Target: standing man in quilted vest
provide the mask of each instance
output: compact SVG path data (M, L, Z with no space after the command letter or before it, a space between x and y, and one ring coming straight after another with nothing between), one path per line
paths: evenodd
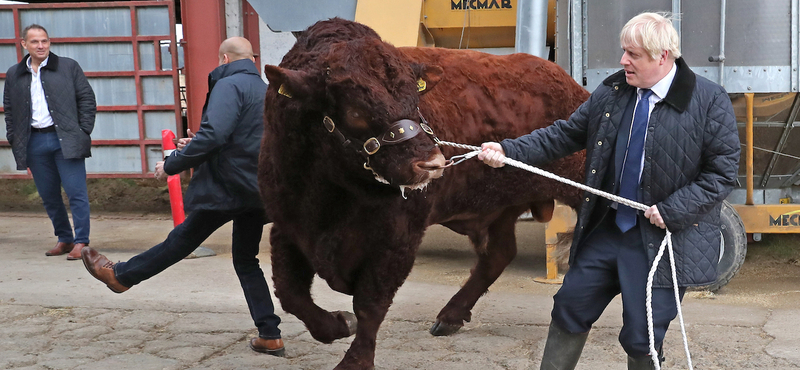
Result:
M91 156L91 135L95 123L96 105L94 93L78 63L70 58L60 57L50 52L50 40L47 31L41 25L33 24L23 29L21 45L29 52L21 62L11 67L7 72L3 95L3 102L6 126L6 136L12 148L18 171L29 168L46 211L52 223L58 240L54 248L46 252L46 256L56 256L68 253L67 260L81 260L81 249L89 244L90 224L90 212L86 180L85 158ZM74 234L61 194L62 185L68 197L74 225Z
M484 144L479 158L493 167L502 166L505 156L533 165L549 162L580 150L586 149L586 185L650 206L644 213L587 192L579 210L570 257L570 268L554 300L551 322L540 369L573 369L577 363L590 330L611 300L621 293L623 312L619 341L628 355L628 369L651 369L655 367L650 356L646 309L646 285L648 274L667 227L672 232L680 298L689 286L707 285L717 279L716 267L719 257L721 204L732 190L736 180L740 147L735 117L729 97L722 87L693 73L681 57L679 38L668 14L643 13L629 20L620 33L622 70L606 79L568 120L563 120L519 138ZM652 301L655 346L660 358L663 339L670 323L678 315L668 259L663 257L653 278Z

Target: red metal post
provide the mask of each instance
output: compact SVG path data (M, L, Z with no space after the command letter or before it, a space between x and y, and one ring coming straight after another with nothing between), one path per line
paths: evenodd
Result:
M225 38L225 23L224 0L181 0L181 12L183 23L184 70L187 100L187 114L188 126L192 131L197 132L199 128L207 89L207 75L218 66L218 54L219 46Z
M170 203L174 226L177 226L185 220L180 175L170 175L167 180ZM175 135L171 130L162 130L162 147L164 158L168 157L176 148L174 143Z

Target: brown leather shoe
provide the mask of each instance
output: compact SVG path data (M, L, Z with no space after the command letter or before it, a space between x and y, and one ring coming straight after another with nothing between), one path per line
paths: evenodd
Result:
M254 351L280 357L285 357L285 348L283 342L281 338L275 339L266 339L257 337L250 340L249 347Z
M54 248L46 252L46 256L57 256L62 255L69 252L73 249L74 245L75 244L71 243L57 242L57 243Z
M88 244L80 243L76 243L71 251L67 256L67 260L77 260L81 259L81 251L83 248L88 246Z
M109 260L104 256L88 246L82 248L81 253L82 260L85 267L90 274L97 279L106 284L109 289L116 293L122 293L128 290L130 288L121 284L116 277L113 268L114 263Z

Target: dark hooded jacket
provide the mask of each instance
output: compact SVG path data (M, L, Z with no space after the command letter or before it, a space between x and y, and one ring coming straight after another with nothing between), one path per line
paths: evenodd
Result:
M91 134L95 125L96 103L94 93L78 63L72 59L58 56L51 52L46 65L40 69L42 85L47 103L61 146L63 156L67 159L86 158L91 156ZM32 113L30 88L32 75L27 66L29 54L20 62L7 70L3 96L3 102L6 126L6 137L12 147L18 170L25 170L27 166L27 148L31 130L31 117Z
M720 229L720 211L722 202L733 189L737 176L740 146L735 116L729 97L722 87L693 73L681 58L676 60L678 69L667 96L654 106L648 124L641 181L638 197L640 203L656 206L673 236L678 286L704 285L716 281L721 238ZM586 185L600 189L613 162L619 126L629 101L634 98L636 88L627 84L623 70L605 80L568 120L557 121L552 125L516 139L504 140L501 144L507 156L534 165L548 162L586 148ZM586 191L583 203L579 210L570 257L570 264L580 250L581 244L598 217L610 203ZM651 265L666 232L653 225L638 211L638 224ZM666 251L654 279L654 287L672 287Z
M173 152L166 160L164 169L167 174L176 174L191 168L195 169L185 196L185 210L189 212L200 210L240 211L263 208L257 185L257 175L258 159L263 131L263 118L264 102L267 86L262 80L254 63L247 58L219 66L209 74L209 91L203 112L200 128L196 135L183 150Z

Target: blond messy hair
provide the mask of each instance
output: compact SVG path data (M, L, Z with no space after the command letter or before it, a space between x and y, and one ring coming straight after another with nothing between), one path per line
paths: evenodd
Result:
M671 58L676 59L681 57L680 44L680 40L676 30L673 25L672 20L676 18L672 13L660 13L646 12L633 17L622 29L620 35L620 41L622 48L631 47L643 47L652 59L657 59L663 51L668 51Z

